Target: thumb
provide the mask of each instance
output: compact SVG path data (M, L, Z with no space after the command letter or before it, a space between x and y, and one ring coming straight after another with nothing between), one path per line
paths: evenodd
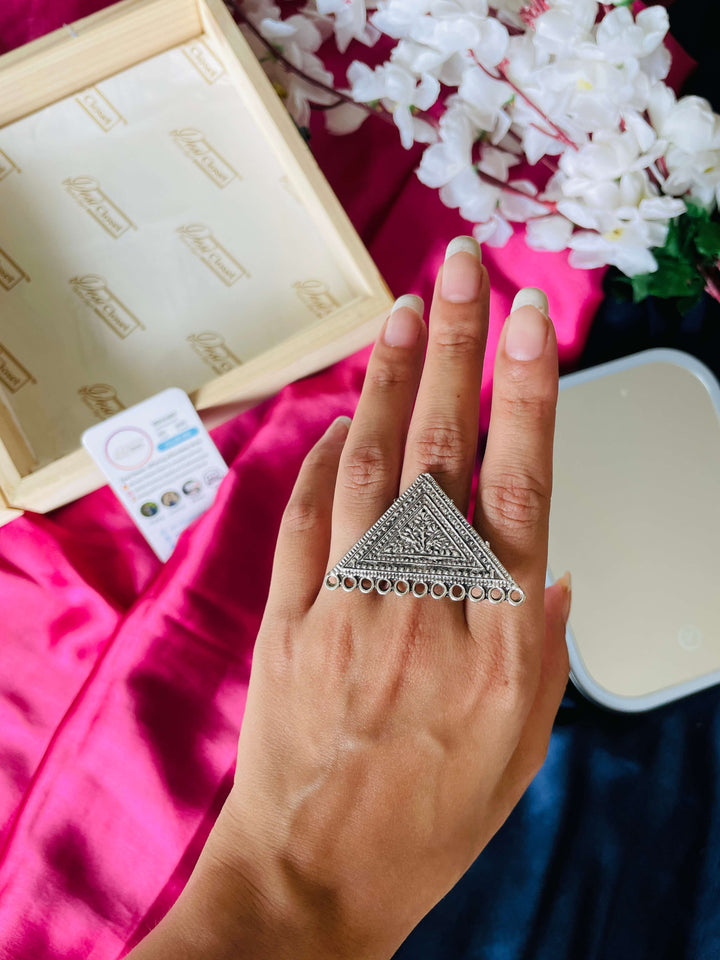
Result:
M557 696L557 703L562 697L562 693L568 678L569 666L565 635L571 605L572 595L571 574L567 572L545 590L544 606L545 610L545 642L543 651L541 685L546 688L546 697L551 703L547 705L552 709L551 705L555 698L551 693L548 698L547 686L549 686Z
M565 649L565 632L571 606L572 594L571 574L567 572L549 587L545 591L544 603L546 628L546 645L549 641L553 645L561 644Z

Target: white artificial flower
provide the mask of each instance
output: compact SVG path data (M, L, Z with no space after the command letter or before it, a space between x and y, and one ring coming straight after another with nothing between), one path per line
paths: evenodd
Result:
M570 249L570 263L583 269L612 264L630 276L657 269L652 250L664 244L671 220L684 214L691 199L713 212L720 199L720 121L706 101L693 96L678 100L664 82L671 57L664 44L669 19L665 8L654 4L635 14L625 0L602 4L594 0L491 0L423 0L306 0L306 6L284 19L274 0L243 0L243 11L260 32L302 76L295 75L279 60L265 67L298 123L306 125L312 102L333 107L325 112L327 128L336 133L356 129L371 110L333 99L333 91L313 86L313 79L331 88L334 80L316 53L332 33L341 52L354 40L372 44L380 32L393 39L385 62L373 68L356 60L346 72L355 104L380 105L392 115L404 147L427 142L416 174L422 183L439 190L442 201L474 224L473 235L484 244L503 245L513 233L512 222L525 222L528 246L545 250ZM540 196L531 180L508 178L524 160L556 168ZM442 87L446 95L434 121L418 115L435 107Z
M622 174L618 179L590 182L574 195L556 201L557 211L579 226L594 229L602 233L611 232L622 222L639 219L646 221L664 221L664 226L671 219L682 214L685 210L684 202L672 197L659 195L653 187L645 170ZM648 225L650 245L661 246L665 239ZM556 179L553 184L553 193L557 195L557 188L564 189L565 183ZM542 198L547 199L547 190Z
M367 21L367 14L365 0L315 0L318 12L323 16L333 15L333 26L338 48L341 53L346 50L351 40L355 39L368 46L373 45L380 36L380 30Z
M658 268L650 249L664 246L670 220L685 213L685 204L680 200L655 193L645 172L623 174L617 181L605 181L596 184L580 198L557 201L558 212L583 229L572 234L568 242L570 248L572 265L589 268L610 264L614 265L628 275L651 272Z
M647 78L648 83L650 87L659 81L664 80L668 75L672 62L672 58L669 50L664 44L660 44L650 55L639 60L639 65L642 72Z
M323 41L321 30L307 17L301 14L296 14L283 20L267 18L263 18L258 25L262 35L280 49L283 55L288 59L298 56L303 53L313 53L318 50Z
M511 125L511 117L506 109L513 97L512 89L507 84L493 80L480 68L474 65L468 67L458 87L458 95L469 107L472 118L476 125L478 134L487 133L492 143L499 143L507 133Z
M592 231L576 231L570 239L568 245L570 249L569 262L571 266L582 269L589 269L611 265L615 266L628 276L656 272L658 265L654 257L648 248L647 239L641 226L637 224L630 224L605 235Z
M427 110L436 102L440 89L439 81L429 74L425 74L418 81L410 71L397 64L385 63L372 70L367 65L355 60L348 69L347 76L351 86L353 99L359 102L369 103L380 101L391 113L400 133L402 145L408 150L415 141L432 142L435 138L435 130L429 123L413 116L411 108L423 111Z
M446 184L441 187L439 192L440 198L447 207L459 209L460 214L465 220L475 223L489 220L496 213L501 197L501 190L496 186L489 184L482 180L477 171L472 166L467 166L457 174Z
M484 143L482 147L480 158L477 164L478 169L483 173L488 174L495 179L504 182L508 180L510 167L517 165L521 161L518 156L506 150L497 148ZM530 195L535 195L537 189L531 184L532 190L525 189Z
M628 7L619 7L605 15L598 25L596 35L597 46L609 62L619 64L633 58L638 60L651 55L662 43L669 29L669 19L667 11L664 7L655 5L642 10L635 18Z
M580 196L599 182L615 180L630 172L644 170L662 155L665 148L665 141L653 140L642 150L638 137L641 132L628 129L623 133L597 131L592 140L578 150L567 150L559 159L559 169L565 179L561 181L562 193L566 196Z
M546 204L535 199L537 188L532 182L525 180L517 180L508 182L509 189L502 190L498 204L498 211L506 220L518 222L525 222L529 219L541 216L546 213L548 208Z
M264 19L275 20L281 20L281 11L278 5L271 0L243 0L242 10L247 19L256 26Z
M276 91L284 101L289 113L300 127L309 126L311 103L329 105L337 101L337 97L331 89L324 89L311 82L315 79L324 86L332 88L334 79L315 52L324 40L322 23L312 21L303 15L297 14L285 20L277 19L279 9L265 0L254 3L253 14L260 17L255 26L268 43L299 71L301 75L287 69L281 61L266 60L265 67ZM256 36L245 33L254 52L261 57L266 53ZM264 16L271 13L277 16Z
M416 20L429 12L433 0L379 0L376 10L371 18L372 24L384 34L395 39L400 39L408 36L409 30Z
M688 196L699 205L709 210L716 204L716 192L720 184L720 149L689 152L672 144L665 153L663 159L668 171L668 175L663 184L664 191L673 196Z
M570 57L555 61L543 71L543 75L538 80L546 91L546 95L554 94L556 98L552 114L558 119L563 127L575 132L575 139L581 139L586 134L597 130L617 128L624 113L631 109L637 112L645 109L650 86L648 81L635 60L619 65L588 54L587 56Z
M366 108L350 103L342 103L325 112L325 122L326 128L331 134L342 135L352 133L360 127L370 114Z
M664 84L657 84L652 88L648 109L652 124L663 138L690 152L716 149L720 149L720 118L713 111L708 101L698 96L687 96L676 101L673 91Z
M526 243L532 248L541 250L558 252L567 248L573 232L573 224L564 216L555 214L529 219L526 224Z
M688 96L677 100L672 90L663 83L658 83L651 89L648 111L652 124L669 143L662 159L668 173L662 186L664 191L673 196L687 195L696 202L707 209L712 209L716 203L717 190L720 185L720 118L715 114L707 101L697 96Z
M597 18L598 4L595 0L546 0L548 9L535 18L533 23L536 46L548 52L561 55L573 46L591 39L591 32Z
M429 187L438 188L450 182L450 180L472 164L472 150L475 138L475 129L467 111L459 99L455 98L439 120L438 140L424 150L417 172L419 180Z
M501 247L505 245L512 235L513 231L512 225L503 217L499 214L495 214L483 223L478 223L473 229L472 234L479 244L485 244L494 247Z
M644 169L617 174L617 168L611 167L612 173L604 179L592 177L577 177L573 180L566 180L562 168L552 179L543 195L544 199L555 199L556 212L581 229L567 236L566 245L572 250L571 265L588 268L612 264L630 276L639 273L653 272L658 267L650 248L664 246L670 220L685 213L685 204L676 198L660 195ZM564 239L562 226L555 218L549 217L528 227L528 244L544 249L560 249L556 245Z

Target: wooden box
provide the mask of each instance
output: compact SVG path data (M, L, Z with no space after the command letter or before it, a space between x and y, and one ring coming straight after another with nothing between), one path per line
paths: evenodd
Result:
M84 428L171 385L186 389L198 410L210 409L212 423L371 342L391 301L386 286L222 0L126 0L0 58L0 521L13 518L12 507L44 512L100 486L104 480L78 442Z

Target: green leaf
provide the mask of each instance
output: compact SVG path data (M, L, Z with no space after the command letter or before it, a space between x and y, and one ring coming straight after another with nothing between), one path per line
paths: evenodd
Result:
M680 225L682 218L671 221L669 227L667 237L663 250L669 257L678 258L682 256L683 234Z
M634 301L638 302L648 296L654 296L665 299L674 298L696 298L700 296L704 288L704 281L694 263L684 260L671 259L658 255L658 268L656 272L632 277Z
M701 222L697 223L694 241L695 247L701 258L712 261L714 264L720 257L720 223L712 221L708 218L708 222Z
M691 220L698 220L707 222L711 220L709 211L690 200L684 200L687 210L687 214Z
M687 213L670 222L664 247L651 250L658 264L658 271L629 278L633 299L637 303L649 296L673 300L680 311L684 312L701 298L705 286L705 281L700 271L701 267L716 264L720 258L720 222L714 220L706 209L686 200Z
M632 298L634 303L638 303L645 299L651 295L651 279L654 274L642 274L631 277L630 281L632 288Z

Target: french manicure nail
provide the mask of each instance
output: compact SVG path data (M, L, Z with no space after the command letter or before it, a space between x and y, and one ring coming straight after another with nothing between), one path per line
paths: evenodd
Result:
M482 273L481 268L482 258L480 246L472 236L460 236L453 239L447 246L443 268L440 294L444 300L456 303L472 302L479 297L482 284Z
M417 341L420 334L424 305L423 300L418 296L407 294L398 298L394 303L384 329L383 336L384 341L387 345L395 347L412 347Z
M519 290L514 299L511 308L511 313L523 306L533 306L537 309L547 318L549 315L548 300L546 294L541 289L533 287L527 287Z
M505 340L505 351L512 358L521 361L530 361L538 359L544 351L548 335L548 304L546 295L538 288L524 288L518 292L513 302L510 316L508 322Z
M572 580L570 572L566 571L556 582L562 586L564 594L563 613L563 619L566 624L568 621L571 607L572 597Z
M345 415L342 415L335 418L326 431L325 435L326 439L337 440L344 440L347 436L351 422L351 418Z

